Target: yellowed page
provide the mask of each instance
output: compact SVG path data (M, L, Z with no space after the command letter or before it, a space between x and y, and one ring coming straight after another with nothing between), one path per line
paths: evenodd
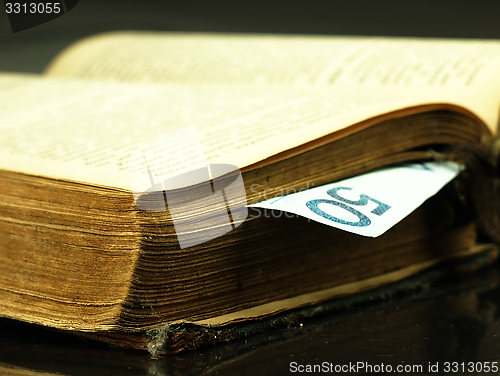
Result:
M79 77L89 79L226 86L297 87L303 90L310 88L328 88L339 95L351 94L385 98L426 95L430 101L453 101L465 105L483 117L492 130L496 130L500 98L500 40L442 40L402 38L242 35L129 32L104 34L84 40L63 53L47 70L47 75Z
M130 190L128 170L128 157L139 145L178 130L195 126L208 162L230 163L242 168L284 151L382 113L416 104L406 99L397 103L356 98L339 97L321 92L298 93L292 90L248 88L248 89L201 87L194 89L188 86L107 83L68 79L2 74L0 81L0 169L10 170L43 176L73 180Z

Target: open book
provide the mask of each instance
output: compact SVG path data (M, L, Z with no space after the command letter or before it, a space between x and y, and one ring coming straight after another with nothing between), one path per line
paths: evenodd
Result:
M218 238L184 249L179 246L169 211L144 211L137 208L131 189L128 165L129 157L140 144L189 127L196 127L207 164L229 163L240 168L248 203L345 178L393 164L429 159L448 145L472 143L487 151L497 131L500 94L500 42L491 41L416 40L375 38L124 33L105 34L77 43L54 60L43 76L0 74L0 110L2 137L0 141L0 315L57 328L90 333L109 342L149 349L155 356L164 351L177 351L242 336L237 331L223 332L225 326L266 317L397 281L448 259L489 252L493 248L476 244L476 225L444 191L384 235L375 239L361 237L298 218L249 217L238 228Z

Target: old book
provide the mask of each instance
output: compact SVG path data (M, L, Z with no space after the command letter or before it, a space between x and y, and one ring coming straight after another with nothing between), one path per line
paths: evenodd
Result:
M169 209L153 211L141 210L133 198L127 161L141 143L190 126L195 126L208 164L230 163L240 168L248 203L345 178L391 164L429 159L449 145L471 143L481 150L488 150L496 133L500 77L496 69L500 59L500 43L493 41L463 41L357 38L119 33L90 38L64 51L50 66L44 76L0 74L0 110L2 134L0 153L0 316L90 335L116 344L147 349L155 356L231 339L236 334L223 331L227 325L261 319L286 311L374 288L403 278L450 259L468 257L488 252L489 260L496 256L491 247L477 244L475 224L454 195L443 191L381 237L364 238L299 218L249 216L242 224L226 234L187 248L180 246ZM216 201L206 201L207 212L227 208Z

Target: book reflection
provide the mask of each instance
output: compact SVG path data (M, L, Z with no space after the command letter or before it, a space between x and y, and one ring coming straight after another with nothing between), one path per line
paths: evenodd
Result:
M308 320L291 321L288 327L220 345L182 354L153 359L145 352L121 349L73 335L10 320L0 320L0 369L3 374L28 375L40 373L75 375L100 374L105 371L109 375L205 375L282 374L289 374L292 365L320 364L324 362L340 365L359 362L374 365L422 365L425 372L429 364L449 362L492 362L500 360L500 294L498 265L463 278L451 278L428 287L416 287L413 292L378 300L377 295L382 296L388 292L381 289L372 292L375 303L352 304L346 301L345 309ZM409 282L419 286L418 278Z

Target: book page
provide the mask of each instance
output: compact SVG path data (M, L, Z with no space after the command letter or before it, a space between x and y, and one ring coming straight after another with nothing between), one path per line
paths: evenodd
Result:
M133 151L141 144L182 129L195 127L200 139L204 155L208 163L230 163L241 168L377 115L413 104L407 101L403 103L383 102L357 98L337 97L320 92L300 93L290 90L235 89L206 87L194 89L186 86L109 83L8 74L2 74L0 80L0 169L8 170L55 178L66 179L130 190L128 159Z
M180 33L123 32L105 34L79 42L55 60L47 70L48 75L77 77L89 79L224 86L296 87L302 90L327 88L340 95L348 94L390 98L425 94L432 100L442 101L451 98L473 110L486 121L492 131L496 130L500 98L500 40L451 40L403 38L252 35L196 34Z

